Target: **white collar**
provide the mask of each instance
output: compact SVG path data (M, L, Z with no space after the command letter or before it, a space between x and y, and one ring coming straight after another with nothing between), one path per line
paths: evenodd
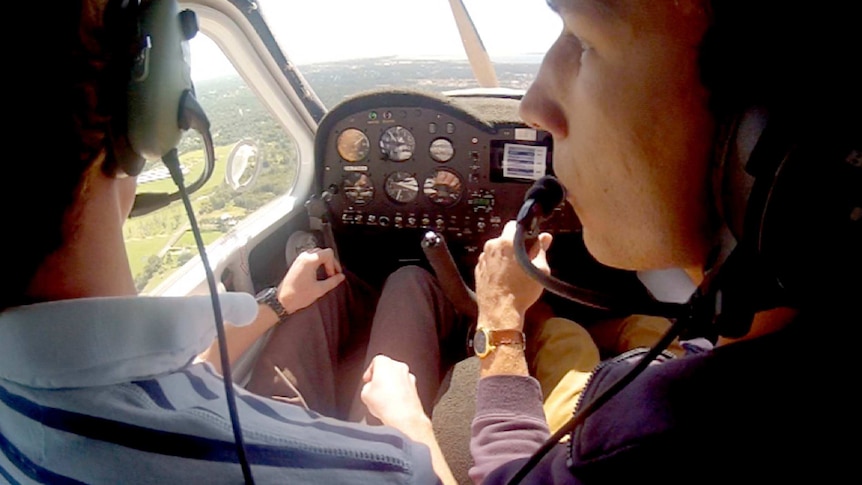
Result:
M185 297L128 297L90 298L56 301L12 308L0 313L0 378L36 388L63 388L108 385L146 378L178 370L187 365L213 342L215 330L212 302L209 295ZM251 295L244 293L220 293L219 298L224 319L235 325L246 325L257 315L257 304Z
M697 287L683 269L676 268L667 269L644 271L637 272L637 276L643 284L656 300L663 302L680 303L687 303L697 288Z

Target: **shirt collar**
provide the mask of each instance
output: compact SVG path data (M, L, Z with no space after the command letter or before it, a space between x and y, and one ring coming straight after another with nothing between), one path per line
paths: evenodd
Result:
M681 303L687 303L697 288L685 271L678 268L672 268L670 269L654 270L637 272L637 276L641 282L655 299L662 302Z
M0 378L37 388L60 388L108 385L142 379L178 370L188 364L213 342L216 327L210 295L185 297L119 297L64 300L10 308L0 314ZM223 293L219 295L224 320L241 326L252 321L257 313L257 305L252 296L245 293Z

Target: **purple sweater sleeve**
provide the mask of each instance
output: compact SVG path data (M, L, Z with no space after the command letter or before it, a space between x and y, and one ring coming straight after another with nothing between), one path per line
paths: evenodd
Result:
M481 484L489 473L503 464L516 459L528 457L543 444L550 434L542 406L542 393L538 381L532 377L499 375L480 379L477 386L476 413L471 426L472 432L470 446L474 464L468 472L474 483Z

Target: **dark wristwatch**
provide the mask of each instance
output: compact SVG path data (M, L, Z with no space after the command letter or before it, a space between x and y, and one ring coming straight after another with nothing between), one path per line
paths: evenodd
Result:
M482 327L478 327L473 338L473 348L476 355L480 358L484 358L500 345L514 345L524 349L526 340L524 333L518 330L511 329L501 330L493 330Z
M274 311L278 317L279 322L281 322L288 316L288 312L282 305L278 299L277 289L274 287L269 287L260 291L255 298L258 303L262 303L266 305Z

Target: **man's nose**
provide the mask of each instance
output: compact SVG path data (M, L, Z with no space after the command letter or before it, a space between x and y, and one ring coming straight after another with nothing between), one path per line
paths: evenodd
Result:
M559 104L553 99L551 91L547 89L543 79L538 78L531 86L521 101L519 108L519 115L523 121L534 128L549 131L554 137L563 137L567 135L567 125L563 111Z

